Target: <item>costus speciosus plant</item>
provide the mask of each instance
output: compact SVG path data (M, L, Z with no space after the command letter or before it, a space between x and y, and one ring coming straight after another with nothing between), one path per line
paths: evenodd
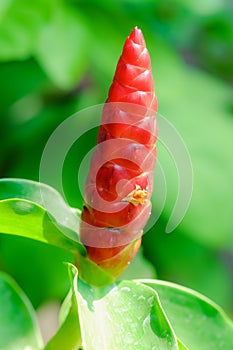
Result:
M10 276L0 271L0 350L132 350L210 350L214 349L229 350L233 349L233 323L221 308L205 297L192 290L164 281L152 279L124 280L117 279L121 273L133 259L140 246L143 231L151 212L151 198L156 157L156 141L158 130L156 119L157 105L150 59L141 30L135 27L126 41L116 69L106 102L103 106L101 123L97 138L97 144L90 163L90 170L84 187L83 209L71 208L56 190L46 184L20 179L0 179L0 232L29 238L65 249L73 254L74 259L67 264L71 287L61 309L60 318L60 327L57 332L44 347L40 331L36 319L36 315L28 299ZM64 138L64 129L58 127L58 135L62 130L61 144L51 143L53 163L58 151L62 149ZM72 130L76 132L78 117ZM46 172L48 164L43 154ZM44 149L48 151L49 140Z
M87 249L88 257L104 269L117 277L133 258L140 246L142 231L147 221L151 211L151 204L150 200L153 182L153 171L155 166L156 154L155 144L157 132L157 125L155 117L157 109L157 100L154 90L154 83L151 68L150 58L141 29L135 27L126 41L121 56L117 65L116 70L103 111L102 120L98 136L98 146L93 155L88 177L86 182L80 236Z

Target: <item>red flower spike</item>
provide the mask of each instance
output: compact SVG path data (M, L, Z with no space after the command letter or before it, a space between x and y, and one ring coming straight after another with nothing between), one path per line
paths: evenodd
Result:
M86 181L80 233L81 240L86 246L89 258L101 267L115 276L119 275L127 266L133 258L140 247L142 231L150 215L151 209L150 197L153 185L153 172L155 164L156 154L155 143L157 135L157 127L155 116L157 109L157 99L154 92L154 84L151 69L150 59L141 30L135 27L126 40L121 57L120 57L106 103L103 110L101 125L98 136L97 147L92 158L89 175Z

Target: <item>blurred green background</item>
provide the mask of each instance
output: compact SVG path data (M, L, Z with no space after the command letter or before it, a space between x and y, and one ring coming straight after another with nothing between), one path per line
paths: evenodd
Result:
M194 175L193 197L187 214L177 229L169 235L164 231L176 197L177 187L177 173L171 158L158 143L158 158L165 172L168 192L164 210L158 222L143 238L143 251L146 258L154 267L158 278L176 282L192 288L206 295L218 303L229 313L233 314L233 164L232 160L233 146L233 98L232 94L233 74L233 4L226 0L181 0L167 1L93 0L87 1L63 0L0 0L0 177L17 177L38 180L41 155L46 142L52 132L64 119L83 108L104 102L126 37L135 25L142 29L151 55L155 86L159 102L159 112L172 122L186 143L192 160ZM72 261L72 257L66 252L21 238L0 235L0 268L10 273L25 291L36 307L45 301L62 299L68 288L68 278L64 261ZM85 154L94 144L97 130L93 132L72 147L64 165L64 188L70 205L82 208L82 201L77 184L78 165ZM153 276L153 269L140 255L125 276L142 277ZM156 209L156 182L153 203Z

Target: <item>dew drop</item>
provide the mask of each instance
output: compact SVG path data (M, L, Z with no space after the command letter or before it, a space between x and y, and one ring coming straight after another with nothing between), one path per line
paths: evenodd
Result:
M147 301L148 301L148 304L152 307L154 303L154 296L150 296L152 297L149 297Z
M145 327L146 329L150 323L150 315L149 315L144 319L143 324L143 328L145 331Z
M35 210L35 206L32 204L28 202L22 201L17 201L13 203L12 208L16 214L21 215L26 215L31 213Z
M139 301L144 301L145 299L146 298L142 295L141 295L136 299Z

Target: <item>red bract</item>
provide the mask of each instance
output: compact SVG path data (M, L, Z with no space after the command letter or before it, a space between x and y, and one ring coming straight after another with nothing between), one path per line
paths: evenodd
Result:
M151 210L151 204L150 200L153 184L153 172L155 164L156 153L155 144L157 132L155 117L157 106L157 100L155 94L150 59L141 30L135 27L126 41L121 55L103 112L101 125L98 136L97 146L92 158L89 175L86 181L81 226L81 240L85 245L90 259L115 276L119 275L133 258L140 246L142 231L149 217Z

